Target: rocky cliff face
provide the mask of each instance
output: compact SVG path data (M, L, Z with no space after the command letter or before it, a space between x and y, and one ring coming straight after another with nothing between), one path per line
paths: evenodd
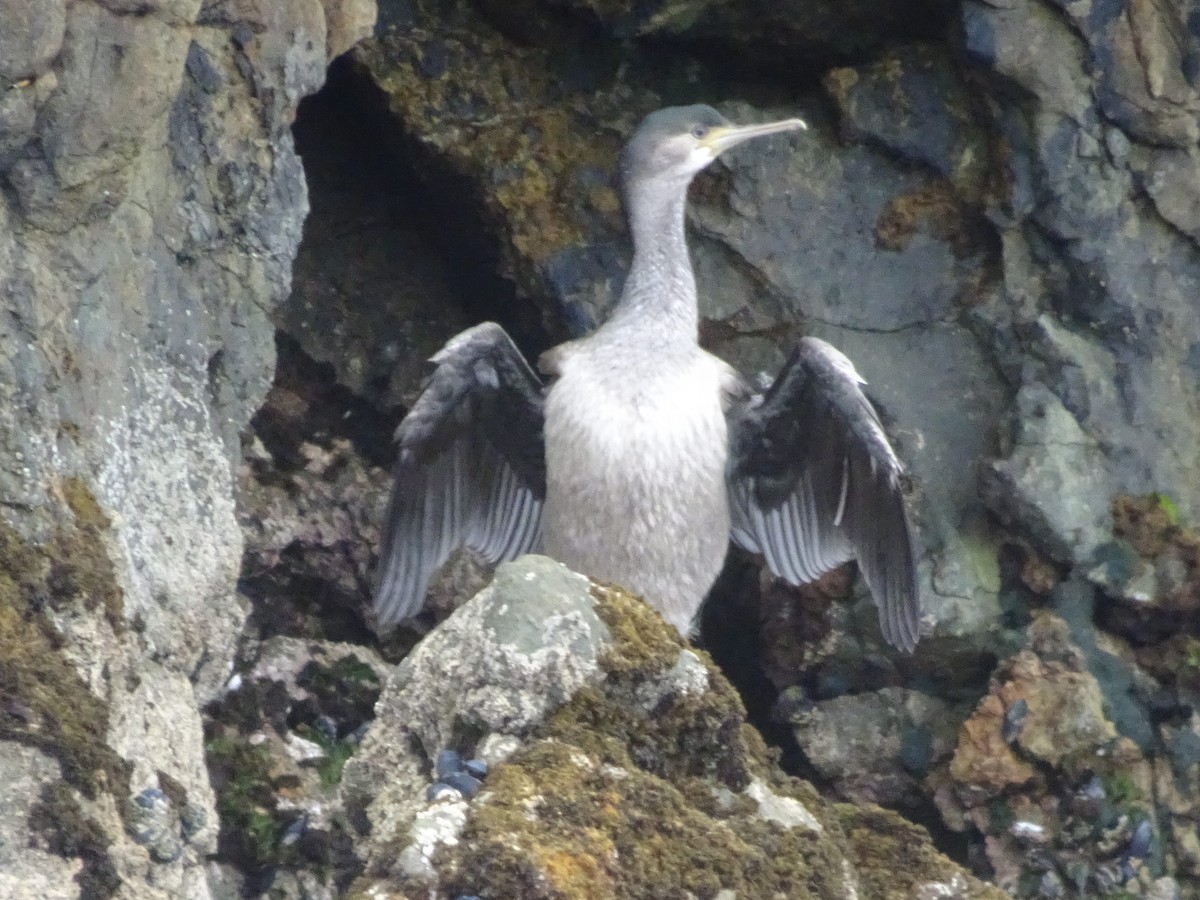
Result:
M328 812L386 670L417 638L410 632L381 645L361 623L389 457L388 434L418 384L421 360L465 323L497 318L531 354L600 322L618 293L627 249L613 175L617 149L644 113L672 102L714 101L732 118L804 114L809 133L740 150L695 184L690 219L707 345L749 373L775 368L795 334L819 334L855 359L911 472L911 505L921 528L924 597L937 626L911 659L886 653L849 569L798 592L761 578L753 559L733 558L708 614L703 638L792 766L841 799L892 804L931 828L941 846L1018 896L1194 896L1200 888L1200 596L1195 523L1200 514L1200 14L1194 3L914 2L904 4L402 0L381 3L375 36L325 68L369 32L376 10L367 0L77 2L0 0L0 769L0 896L319 896L349 885L384 852ZM443 614L483 582L469 560L459 561L436 595ZM875 820L816 814L848 837L880 833ZM562 775L572 763L535 742L522 751ZM868 877L858 896L890 896Z
M234 590L243 547L233 499L241 430L261 403L274 375L274 337L267 315L288 295L291 268L307 206L304 176L289 133L298 102L321 85L328 61L364 35L374 17L370 4L322 3L78 2L0 4L0 304L0 505L3 509L0 574L0 769L13 799L0 843L0 894L10 897L209 897L203 864L216 845L218 823L205 760L200 709L226 680L247 607Z

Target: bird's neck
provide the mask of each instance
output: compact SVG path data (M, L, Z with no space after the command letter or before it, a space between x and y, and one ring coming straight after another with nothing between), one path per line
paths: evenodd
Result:
M648 330L655 341L695 345L698 337L698 315L696 286L685 235L685 213L688 181L670 183L634 185L627 203L634 254L621 298L610 320L613 326Z

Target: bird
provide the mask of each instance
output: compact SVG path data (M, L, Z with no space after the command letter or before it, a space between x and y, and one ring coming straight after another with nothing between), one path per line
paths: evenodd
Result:
M685 234L686 193L693 178L724 152L746 141L808 128L801 118L735 126L709 105L661 108L645 117L621 152L619 180L634 251L622 293L610 316L596 331L543 352L536 373L501 326L487 321L458 334L431 358L431 374L396 431L397 462L381 533L372 615L382 633L419 613L431 578L452 553L465 544L493 564L538 551L579 572L639 594L686 638L693 634L699 610L722 567L731 542L763 557L771 573L793 584L803 584L854 558L873 597L884 639L906 653L919 642L921 614L912 527L905 505L902 466L850 360L827 342L808 335L797 340L776 379L762 390L700 345L697 290Z

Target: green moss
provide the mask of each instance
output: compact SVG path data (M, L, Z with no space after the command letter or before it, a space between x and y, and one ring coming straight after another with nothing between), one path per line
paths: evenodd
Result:
M381 683L374 670L351 652L326 665L314 661L307 664L297 677L297 684L310 692L321 710L339 722L360 724L371 719L381 690Z
M1106 795L1109 801L1117 805L1136 804L1145 801L1142 793L1132 778L1122 773L1113 773L1101 776L1101 781L1104 787Z
M1148 495L1148 499L1156 505L1166 517L1169 523L1176 526L1180 524L1180 515L1178 506L1173 499L1166 494L1161 492L1154 492Z
M988 803L988 820L991 830L995 832L1006 831L1016 819L1008 800L1001 798L995 798Z
M355 745L346 741L338 741L326 748L326 758L319 763L317 768L318 774L323 785L327 787L334 787L340 783L345 764L353 755L356 749Z
M550 716L538 734L576 746L598 759L623 767L633 766L667 779L716 778L738 792L749 782L748 764L753 755L747 743L749 729L744 729L745 710L738 695L724 678L717 677L715 667L704 651L692 650L710 671L710 689L687 695L669 694L652 710L645 710L638 689L674 666L684 648L677 634L641 601L617 589L596 588L597 612L613 634L613 642L600 661L608 676L603 687L586 687Z
M76 476L65 479L61 486L62 495L76 520L83 527L102 529L110 527L111 522L105 514L85 481Z
M677 634L642 602L617 589L601 587L595 590L598 612L615 638L601 661L607 675L603 685L582 690L550 717L518 752L493 770L456 847L443 849L436 860L447 894L534 898L683 897L711 898L724 888L742 897L842 898L845 894L840 854L826 832L786 828L760 818L756 802L741 793L754 776L820 814L823 805L813 788L771 770L772 757L758 733L748 726L740 699L703 652L692 650L708 670L709 689L689 694L668 694L650 708L639 691L676 665L684 648ZM730 790L722 801L713 791L720 785Z
M103 789L119 796L127 792L128 772L126 763L105 743L108 729L108 706L94 695L62 650L62 640L44 615L45 605L59 606L74 596L63 597L62 590L73 592L81 578L75 556L58 556L69 546L56 539L51 552L28 543L12 528L0 522L0 702L0 739L19 741L42 749L60 761L65 779L91 800Z
M300 725L296 730L299 735L317 744L324 750L325 756L318 763L316 768L322 784L326 787L333 787L340 783L345 764L353 755L357 748L356 744L346 740L331 739L319 730L307 725Z
M616 588L598 587L594 590L598 612L614 638L602 658L604 683L583 689L553 714L504 762L493 767L456 844L440 848L434 858L440 894L539 900L603 900L607 898L713 898L726 889L743 898L794 898L798 900L842 900L847 894L843 819L855 833L850 859L867 870L860 897L912 897L915 887L962 871L936 852L924 831L881 809L860 815L853 807L836 819L812 786L781 773L774 755L747 722L740 699L704 653L684 647L677 634L643 603ZM820 828L786 827L761 815L758 802L743 789L759 781L779 795L796 799L817 819ZM709 686L702 691L655 690L677 667L686 648L705 666ZM389 879L390 867L381 854L380 869L365 876L347 896L371 896L379 879ZM403 897L424 892L425 887L392 878L385 888ZM903 867L900 879L887 866Z
M103 900L114 895L120 887L120 879L108 851L111 842L100 826L84 813L69 787L62 781L45 786L39 800L29 810L29 829L40 837L49 851L67 859L80 858L83 864L82 870L77 877L80 887L80 900Z
M284 822L275 814L277 786L272 776L270 751L266 746L252 744L243 736L229 729L222 729L206 741L206 751L210 774L217 797L217 807L221 824L219 840L221 856L251 869L277 865L284 859L286 849L279 844Z
M156 774L160 788L174 807L178 810L184 810L189 802L188 792L182 783L164 771L159 769Z
M612 633L613 641L602 661L603 668L614 675L621 676L639 673L654 675L664 672L675 663L684 645L677 633L663 622L644 601L618 588L606 586L594 586L591 592L597 603L596 612Z
M1141 556L1154 558L1171 549L1184 560L1193 572L1200 563L1200 533L1195 529L1181 526L1178 508L1166 494L1154 493L1143 496L1117 495L1112 501L1113 526L1114 534L1130 542Z

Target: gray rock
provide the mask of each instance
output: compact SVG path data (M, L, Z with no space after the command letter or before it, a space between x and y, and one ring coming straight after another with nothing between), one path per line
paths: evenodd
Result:
M809 762L834 785L839 795L859 801L891 805L916 801L921 795L921 780L948 758L956 746L958 726L966 719L968 710L916 691L902 688L886 688L872 693L849 695L822 701L791 717L793 734Z
M1076 419L1046 387L1035 384L1022 388L1017 401L1019 430L1012 455L991 465L982 484L984 495L1004 520L1027 532L1036 544L1060 560L1086 562L1110 533L1109 503L1116 486L1098 443L1083 431Z
M582 687L603 677L598 658L609 631L597 616L588 580L543 557L529 557L500 567L492 584L442 623L399 666L389 680L377 708L377 721L346 768L341 792L349 808L365 810L382 841L398 827L397 816L412 815L423 799L426 776L438 751L470 735L480 742L495 736L520 738Z
M814 831L822 831L823 827L810 811L799 801L791 797L781 796L775 792L760 779L754 778L744 791L744 795L756 803L759 815L764 819L782 826L787 829L798 828Z
M918 44L890 49L880 60L867 67L834 69L825 76L824 85L838 106L840 133L854 142L883 145L906 159L926 166L967 194L974 193L974 182L982 177L987 157L986 134L972 115L970 94L953 60L947 55L945 47L929 44Z
M1010 126L1013 168L1029 173L1031 192L1041 200L1005 239L1009 309L985 311L985 316L1000 314L999 332L1019 337L1019 345L1003 345L1002 365L1011 366L1019 382L1031 388L1037 381L1058 398L1077 423L1085 442L1059 443L1037 450L1038 463L1019 444L1010 477L1028 481L1024 493L1055 488L1052 473L1087 464L1095 475L1092 485L1070 476L1062 489L1082 489L1085 497L1059 496L1068 510L1056 526L1045 509L1029 509L1028 531L1055 531L1049 549L1055 554L1087 552L1108 522L1099 508L1115 493L1179 492L1179 509L1194 517L1200 497L1176 486L1196 484L1196 461L1169 448L1196 443L1196 418L1171 412L1194 406L1196 378L1179 378L1197 356L1188 337L1200 325L1192 298L1200 281L1193 231L1194 164L1180 146L1194 143L1198 117L1183 112L1196 90L1182 78L1186 42L1168 35L1184 33L1179 10L1156 10L1130 17L1118 12L1088 17L1077 4L1049 5L1021 2L999 6L968 3L964 9L969 47L974 34L983 66L1021 84L1035 99L1035 114ZM1017 411L1021 420L1038 415L1047 405L1038 400ZM1036 435L1044 426L1029 421L1017 426L1019 434ZM1148 192L1163 219L1141 204L1140 187Z
M0 746L0 896L22 900L40 898L51 900L77 900L79 887L74 880L84 867L78 858L65 858L50 851L30 834L29 813L39 799L44 785L61 779L61 769L55 761L36 749L12 742L2 742Z
M441 847L456 845L467 818L469 805L451 789L446 799L434 798L436 804L415 814L407 837L408 841L395 863L399 872L410 878L431 880L437 875L433 865L433 856Z
M931 187L930 179L858 144L839 151L833 131L806 109L811 129L760 147L744 146L727 161L729 189L722 204L694 202L691 220L702 236L724 242L751 272L753 280L784 301L784 316L793 321L810 320L829 327L863 331L891 331L932 324L947 317L969 273L980 265L981 259L956 253L951 244L932 233L921 213L903 208L906 197L913 203ZM731 104L723 109L731 119L743 121L794 114L794 110L757 110ZM705 300L727 296L727 286L718 282L700 291ZM756 298L742 294L741 304L748 305Z
M0 37L0 90L8 91L13 83L22 79L43 74L62 46L66 19L66 0L50 0L34 5L17 0L4 0L0 5L0 21L5 22Z
M1131 166L1139 175L1159 214L1193 241L1200 245L1200 157L1194 151L1138 146L1131 160Z

